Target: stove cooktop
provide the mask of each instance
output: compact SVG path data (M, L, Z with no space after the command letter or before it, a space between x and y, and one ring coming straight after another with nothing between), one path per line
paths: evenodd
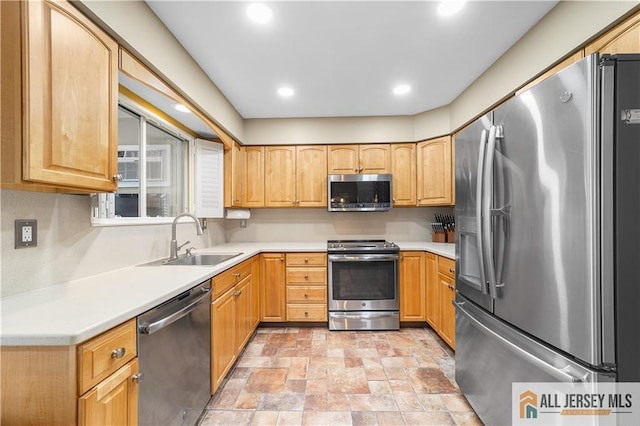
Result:
M384 240L327 240L327 248L329 252L361 251L399 251L399 247L395 243Z

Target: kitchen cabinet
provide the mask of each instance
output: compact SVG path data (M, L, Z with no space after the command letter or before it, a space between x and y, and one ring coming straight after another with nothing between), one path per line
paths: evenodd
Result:
M400 253L399 272L399 290L400 312L400 321L425 321L425 301L426 284L425 277L425 252L403 251Z
M426 321L434 330L438 328L439 322L439 303L438 282L438 256L432 253L425 253L425 293L426 297L425 306Z
M211 360L211 393L215 393L253 333L257 324L254 318L257 316L253 280L258 278L253 276L254 264L254 259L250 259L218 275L213 278L213 291L211 309L211 345L212 349Z
M452 168L452 148L451 135L417 143L417 206L426 206L451 205L453 201L452 186L453 177Z
M286 319L290 322L327 322L327 253L286 253Z
M362 144L360 145L331 145L328 147L327 174L380 174L391 173L391 144Z
M638 12L591 43L585 47L585 55L590 55L591 53L598 52L604 54L631 53L640 53L640 12Z
M438 262L438 283L439 325L437 332L448 345L455 350L455 309L452 302L455 298L455 262L449 258L439 257Z
M261 259L260 268L260 320L263 322L282 322L286 321L285 291L286 273L284 253L264 253L260 255Z
M264 164L265 150L263 146L242 146L243 156L242 182L241 197L241 207L264 207L265 203L265 168Z
M405 144L391 144L391 172L393 176L393 206L416 206L416 143L407 143Z
M0 423L4 425L66 425L77 424L81 425L110 424L137 425L138 391L138 375L136 319L132 319L76 346L1 346L0 351L2 404L0 418Z
M2 167L2 188L59 192L113 192L117 190L117 148L118 44L67 1L36 1L3 3L1 17L2 47L1 51Z
M311 145L307 146L270 146L265 149L265 207L326 207L327 203L326 174L326 146Z
M231 203L230 207L241 207L242 203L243 185L243 177L245 172L244 161L244 153L243 148L238 142L234 142L231 152Z

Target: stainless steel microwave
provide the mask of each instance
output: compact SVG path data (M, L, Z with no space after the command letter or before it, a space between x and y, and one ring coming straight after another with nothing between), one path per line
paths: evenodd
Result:
M357 211L386 211L392 208L392 174L350 174L346 175L328 175L328 210L334 212Z

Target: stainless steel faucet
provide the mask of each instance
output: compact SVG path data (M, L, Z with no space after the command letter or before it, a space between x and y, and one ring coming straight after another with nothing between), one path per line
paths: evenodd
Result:
M170 255L169 260L177 259L179 250L186 245L190 243L190 241L188 241L183 244L179 246L176 239L176 225L178 221L181 217L191 217L194 221L197 227L197 235L203 235L203 231L198 218L194 215L190 213L183 213L177 216L176 216L172 224L172 230L170 246Z

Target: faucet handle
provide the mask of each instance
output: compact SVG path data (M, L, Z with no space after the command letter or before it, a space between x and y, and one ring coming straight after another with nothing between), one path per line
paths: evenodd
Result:
M192 251L195 250L195 247L190 247L186 249L186 256L192 256Z
M178 251L188 244L190 243L190 241L186 241L184 244L180 245L177 247L177 251Z

